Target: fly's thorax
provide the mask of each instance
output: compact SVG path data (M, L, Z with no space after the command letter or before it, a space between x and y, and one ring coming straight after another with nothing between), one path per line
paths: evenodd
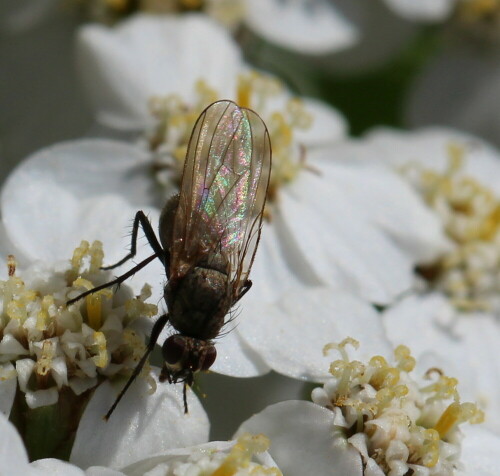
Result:
M159 223L159 235L161 244L164 249L169 251L171 247L173 239L174 220L176 212L178 207L179 201L179 194L176 194L169 199L166 203L161 213Z
M164 295L169 313L169 320L173 327L180 333L202 339L210 339L217 336L224 322L224 318L231 306L231 297L228 284L228 275L217 270L203 267L195 266L184 277L169 281L165 287Z
M166 339L162 347L162 351L166 366L171 375L173 382L189 380L194 372L208 370L215 361L217 353L214 345L210 341L193 338L177 334Z

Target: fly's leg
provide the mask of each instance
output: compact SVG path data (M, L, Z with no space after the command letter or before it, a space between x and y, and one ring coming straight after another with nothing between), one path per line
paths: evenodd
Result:
M67 307L68 306L85 297L96 292L114 285L119 285L127 279L135 274L136 272L144 267L159 256L155 253L138 264L133 268L124 274L120 276L113 280L103 284L84 292L76 297L71 299L66 302Z
M243 285L241 290L239 294L236 299L235 303L236 303L251 289L252 285L253 284L251 280L247 279Z
M155 345L162 330L168 322L168 314L163 314L165 315L160 316L153 327L146 351L141 359L135 368L132 374L124 387L121 391L113 404L107 413L103 418L107 421L126 392L130 386L136 378L140 373Z
M164 250L159 242L149 220L141 209L136 214L134 220L132 231L131 240L130 251L123 259L112 265L100 268L103 270L108 270L113 269L121 265L136 255L137 239L139 225L141 226L150 245L157 256L163 258L164 254Z

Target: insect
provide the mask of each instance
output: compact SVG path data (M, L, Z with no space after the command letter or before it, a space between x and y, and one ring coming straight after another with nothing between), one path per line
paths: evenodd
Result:
M179 193L168 200L160 215L158 240L150 222L142 211L137 212L133 224L130 252L120 261L103 269L113 269L135 256L138 230L140 225L154 253L126 273L109 282L87 291L68 301L68 305L92 293L113 285L118 285L155 259L160 259L164 266L167 278L164 294L168 312L160 316L153 327L146 351L105 417L108 419L127 390L138 375L154 347L163 328L168 324L177 332L166 339L162 347L164 362L159 380L171 383L183 382L184 411L188 412L186 386L192 386L195 372L209 369L216 359L216 349L213 341L227 322L226 317L231 309L248 291L252 285L249 275L260 238L263 215L271 168L271 148L269 134L263 121L254 111L240 107L230 100L222 100L212 104L203 111L195 124L189 141Z

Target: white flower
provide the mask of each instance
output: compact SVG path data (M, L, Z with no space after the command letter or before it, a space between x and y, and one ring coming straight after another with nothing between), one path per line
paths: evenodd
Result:
M159 17L144 15L137 15L113 28L96 25L83 26L78 35L78 62L82 77L94 107L97 119L100 123L112 128L144 132L147 128L157 126L157 121L151 113L150 102L153 98L166 98L174 94L176 100L192 108L197 104L200 90L195 86L201 81L210 92L205 98L233 99L237 101L241 96L241 86L238 86L239 75L247 72L238 47L226 31L203 16L190 15L177 17ZM305 100L306 106L322 116L322 121L318 122L319 130L314 126L310 134L332 141L344 133L345 123L336 111L316 101ZM277 98L278 103L285 104L291 95L284 90ZM261 108L254 106L259 114Z
M270 441L263 435L251 435L247 433L240 436L237 441L219 442L212 442L195 447L173 450L152 456L148 458L134 463L122 469L123 473L129 476L140 476L144 474L161 474L165 476L212 475L224 475L228 474L240 476L283 476L266 450L269 448Z
M500 440L495 436L483 430L458 429L458 423L468 420L476 423L482 417L473 404L460 404L452 379L434 374L429 381L422 380L416 381L410 373L415 363L408 350L402 347L396 350L396 366L389 365L381 356L375 356L367 363L350 360L347 354L346 344L354 342L348 339L334 348L340 352L341 358L331 364L332 379L312 392L315 404L301 401L289 401L272 405L243 423L237 433L262 431L273 441L270 453L287 475L320 474L336 474L345 476L364 475L403 475L413 470L416 474L462 475L493 474L488 468L496 468L496 454L492 454L485 460L479 460L476 445L483 441L489 447L498 447Z
M84 242L75 252L73 264L62 262L63 254L77 234L94 238L100 234L109 245L108 249L115 258L123 257L124 248L117 237L105 234L114 228L99 218L99 213L108 206L118 205L118 201L108 195L103 201L92 199L87 210L83 200L65 195L52 196L58 208L44 207L43 202L51 197L36 192L33 186L31 198L44 211L38 216L39 224L26 214L22 219L15 204L4 198L2 205L2 214L8 233L17 244L16 252L24 266L15 271L13 260L9 260L10 276L2 282L2 340L0 344L3 364L0 387L1 409L6 415L10 412L16 386L11 383L19 380L19 390L25 393L28 407L36 409L60 401L62 392L79 395L86 401L90 395L87 390L113 375L134 367L144 350L144 340L153 322L140 322L136 317L156 314L156 306L143 303L149 292L144 286L144 275L132 285L142 297L132 299L132 293L124 285L113 303L106 299L113 291L107 290L101 295L66 308L66 300L102 280L107 281L111 273L97 270L102 260L102 249L95 243L91 248ZM153 452L205 442L208 437L208 423L206 414L192 392L188 392L189 415L184 414L182 389L172 385L160 384L154 372L146 378L139 377L126 394L107 424L102 420L125 382L125 378L113 387L107 382L102 383L92 395L82 418L75 421L78 428L70 460L84 468L98 463L116 467L125 465L134 457L144 457ZM35 259L38 245L43 250L42 257L46 263L27 267L26 263ZM116 219L120 222L120 210L133 216L126 202L120 202L114 213ZM160 280L162 275L155 274L152 282ZM49 184L41 181L39 192ZM99 227L91 226L97 218ZM2 247L2 256L9 252ZM2 273L7 276L7 265Z
M446 129L430 129L412 133L398 133L387 130L374 131L367 139L367 153L377 149L379 157L401 171L416 187L439 218L453 246L439 260L427 262L419 271L423 277L421 293L406 299L385 313L384 321L389 338L396 345L402 343L413 346L419 360L424 359L428 365L435 360L445 371L456 375L466 396L477 400L486 411L486 424L497 433L500 411L499 398L497 344L499 336L498 311L500 237L497 211L499 206L498 180L500 176L499 153L479 139Z

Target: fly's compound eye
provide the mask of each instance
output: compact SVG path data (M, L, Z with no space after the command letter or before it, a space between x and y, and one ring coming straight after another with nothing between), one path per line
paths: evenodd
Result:
M217 353L216 348L212 345L210 345L206 350L203 357L204 357L202 362L201 363L201 370L205 371L209 369L213 364L216 359Z
M167 364L173 365L177 364L182 360L186 350L186 343L185 338L179 335L174 335L167 338L163 344L162 349L163 357Z

